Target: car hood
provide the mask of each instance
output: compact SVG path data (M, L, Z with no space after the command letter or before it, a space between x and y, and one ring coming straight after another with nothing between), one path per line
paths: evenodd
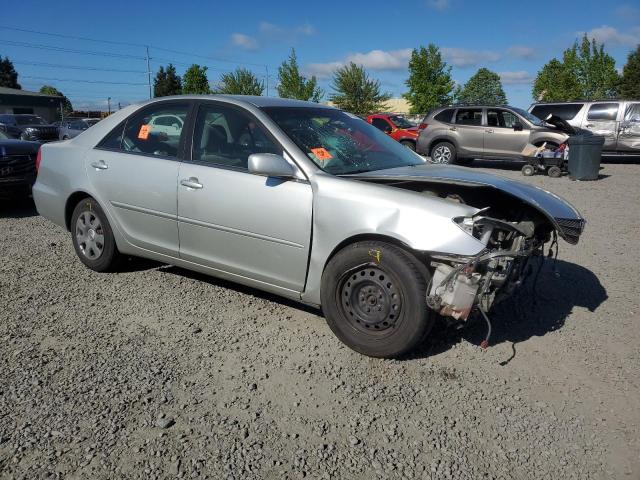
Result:
M440 183L495 188L517 198L536 209L548 219L563 239L570 243L576 243L585 223L584 219L573 205L557 195L538 187L497 175L485 173L471 168L442 165L425 164L416 166L401 167L347 175L351 178L366 180L398 180L423 181L427 183Z
M0 156L11 155L33 154L37 153L40 143L36 142L26 141L20 140L9 139L5 140L0 140Z

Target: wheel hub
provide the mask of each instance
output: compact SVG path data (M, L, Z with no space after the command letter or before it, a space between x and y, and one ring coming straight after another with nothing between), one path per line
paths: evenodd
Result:
M96 260L102 255L104 247L104 234L101 222L94 212L90 211L84 211L77 219L75 232L77 244L80 250L84 256L92 260Z
M346 317L354 328L369 332L383 331L393 327L400 314L402 305L401 298L396 288L396 283L388 274L378 267L369 266L360 268L347 274L341 284L341 290L342 307L346 313Z

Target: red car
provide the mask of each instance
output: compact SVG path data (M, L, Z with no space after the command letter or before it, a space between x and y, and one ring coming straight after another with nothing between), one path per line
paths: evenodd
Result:
M366 121L385 133L408 148L415 151L417 139L419 134L419 130L417 126L413 124L401 115L397 114L376 114L367 116Z

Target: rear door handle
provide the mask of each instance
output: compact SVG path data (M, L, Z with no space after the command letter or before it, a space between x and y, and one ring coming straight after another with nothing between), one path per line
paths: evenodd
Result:
M108 169L108 165L102 160L100 160L96 162L92 162L91 165L94 168L98 170L104 170Z
M182 186L193 189L202 189L203 185L199 182L198 178L194 177L191 177L187 179L182 179L180 182Z
M494 133L494 130L490 129L486 129L485 132L488 133Z
M449 130L452 131L457 131L457 127L450 127Z
M587 128L591 128L595 125L591 124L586 124L585 127Z

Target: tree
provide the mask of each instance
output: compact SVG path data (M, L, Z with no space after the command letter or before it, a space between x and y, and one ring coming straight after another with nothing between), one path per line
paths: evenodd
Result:
M57 96L61 97L62 115L68 115L73 112L73 108L71 103L69 99L61 92L52 86L46 85L40 88L40 93L48 95ZM57 109L60 111L60 108Z
M380 89L380 82L377 80L370 79L366 71L363 66L359 66L352 62L350 64L337 69L334 74L332 89L336 92L330 96L330 99L337 107L355 114L362 115L386 109L386 101L390 99L390 94L382 93Z
M166 71L162 65L159 69L154 80L154 97L161 97L165 96L178 95L182 93L182 82L180 76L177 75L175 67L171 64L166 67Z
M469 104L502 105L507 103L506 96L501 83L500 77L497 73L493 72L488 69L483 67L478 70L465 84L459 94L458 102Z
M427 48L422 46L412 51L409 63L409 77L405 82L410 90L402 96L411 104L410 113L414 114L427 112L433 108L451 103L455 83L451 76L451 69L442 58L439 48L433 44L429 44Z
M278 70L278 85L277 87L278 95L283 98L289 98L301 100L319 102L323 95L322 91L317 85L317 81L315 75L308 79L300 75L295 51L293 48L288 59L282 63Z
M208 67L194 64L188 68L183 77L182 82L182 93L187 94L207 94L211 93L206 73Z
M627 62L623 68L623 72L620 87L620 92L623 97L627 99L640 99L640 44L636 49L628 55Z
M546 64L543 67L538 73L534 82L532 93L534 100L541 101L554 102L571 101L581 98L581 89L576 76L571 69L558 59L554 58Z
M596 99L613 98L618 95L620 77L615 68L615 60L604 51L604 44L599 45L595 39L590 40L585 34L580 43L576 42L563 52L562 63L555 58L548 63L538 72L532 92L534 100L553 101L592 100Z
M249 70L242 68L237 68L235 71L222 74L220 80L216 93L224 94L247 95L262 95L265 88L263 82L259 80L255 74Z
M21 85L17 82L18 76L13 64L7 56L3 59L0 55L0 86L5 87L16 89L22 89Z

